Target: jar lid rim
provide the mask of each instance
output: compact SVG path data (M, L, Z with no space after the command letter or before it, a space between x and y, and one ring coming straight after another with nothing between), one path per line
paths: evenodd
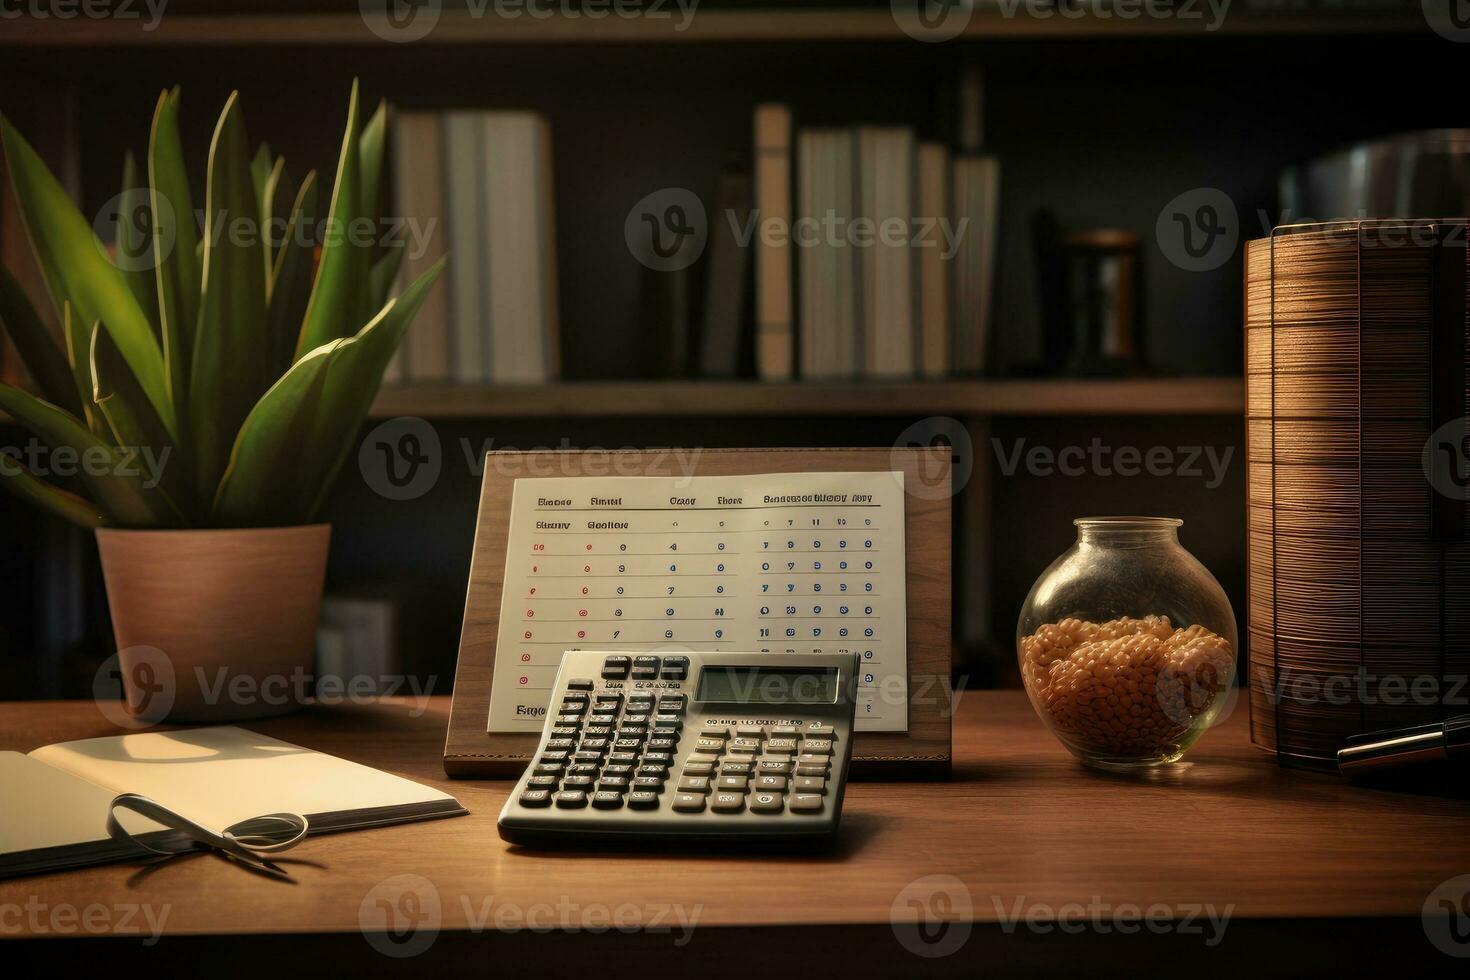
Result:
M1080 517L1074 519L1073 524L1078 527L1090 527L1101 526L1126 529L1160 529L1168 527L1176 528L1182 526L1183 520L1179 518L1165 517L1130 516L1102 516L1098 517Z

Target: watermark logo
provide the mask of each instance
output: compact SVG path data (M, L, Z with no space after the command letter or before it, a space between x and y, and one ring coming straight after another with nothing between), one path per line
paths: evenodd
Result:
M1217 269L1231 258L1239 241L1240 227L1236 209L1230 197L1218 188L1198 187L1180 194L1163 207L1156 222L1156 239L1160 249L1172 264L1187 271L1199 272Z
M703 253L708 239L708 221L704 206L696 194L686 188L666 187L645 196L630 209L624 224L625 240L630 252L638 262L651 270L664 272L682 270L694 264Z
M1074 935L1089 931L1100 935L1149 933L1155 935L1200 936L1206 947L1215 948L1221 943L1236 906L1229 904L1222 909L1210 903L1153 904L1146 907L1129 903L1112 904L1095 895L1087 904L1072 902L1058 906L1029 902L1026 896L1018 896L1008 905L998 896L992 896L992 904L1003 932L1009 935L1022 925L1032 933L1042 935L1057 932Z
M1001 472L1007 479L1023 469L1030 476L1042 478L1065 477L1137 477L1142 475L1203 480L1205 489L1214 490L1223 485L1237 447L1186 445L1176 447L1157 445L1145 448L1128 445L1113 447L1094 436L1087 445L1076 444L1055 448L1041 444L1030 445L1025 438L1014 440L1009 447L998 437L992 437L992 446Z
M1435 888L1426 899L1422 911L1422 923L1427 937L1438 950L1448 956L1459 958L1470 958L1470 875L1461 875L1445 881Z
M36 20L71 20L79 17L91 20L142 20L142 31L151 32L159 26L168 4L169 0L6 0L0 3L0 21L29 17Z
M379 38L394 43L409 43L423 39L436 27L442 13L442 0L359 0L359 14L366 27Z
M95 215L93 225L97 245L112 264L126 272L150 271L171 255L176 235L176 219L170 202L164 194L157 197L157 211L162 220L157 223L158 239L155 244L155 223L152 217L154 205L147 187L123 191L109 199ZM104 243L116 243L111 249Z
M159 943L173 908L171 904L155 905L147 903L120 903L109 905L96 902L83 906L66 903L49 903L32 894L24 902L12 901L0 902L0 936L60 936L93 935L142 937L142 946L151 947Z
M395 958L407 958L419 955L429 949L437 939L442 923L442 903L438 890L428 879L416 874L404 874L385 879L373 887L364 897L359 908L359 926L368 944L384 955Z
M1426 21L1433 31L1445 39L1459 43L1470 41L1470 0L1422 0L1422 11Z
M1099 21L1120 20L1129 21L1141 19L1199 22L1205 32L1213 32L1222 27L1232 0L997 0L1001 14L1009 20L1019 13L1041 20L1057 17L1069 20L1091 19Z
M1463 416L1439 426L1425 442L1421 454L1421 465L1426 478L1435 492L1452 499L1462 501L1470 500L1470 417Z
M909 425L895 440L889 466L893 472L902 472L900 449L944 447L949 450L948 480L945 479L945 469L928 456L922 457L915 479L905 479L905 492L921 499L932 500L944 499L959 493L968 483L973 473L974 461L973 445L968 431L962 423L950 417L928 417Z
M962 33L970 23L975 10L975 0L890 0L890 13L898 27L911 38L928 43L937 43L953 39Z
M93 699L103 717L118 727L137 730L150 727L162 721L172 711L177 691L177 682L172 660L161 650L153 646L137 645L119 651L103 662L93 677Z
M417 499L427 493L436 485L442 470L442 453L437 433L431 424L422 418L405 416L385 421L370 431L359 448L358 459L360 472L368 486L381 496L389 500L402 501Z
M952 955L965 945L973 928L973 900L970 890L959 878L947 874L933 874L911 881L895 898L890 908L890 923L896 938L905 949L918 956L932 959Z

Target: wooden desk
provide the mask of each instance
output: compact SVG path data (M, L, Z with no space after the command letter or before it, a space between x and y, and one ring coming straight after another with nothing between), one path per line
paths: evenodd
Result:
M252 726L264 732L445 788L472 812L468 817L311 839L290 854L296 885L256 877L216 857L201 854L148 867L117 865L0 882L0 933L50 936L24 948L53 962L136 956L144 967L209 958L211 972L248 974L303 954L345 969L398 969L360 934L359 911L379 897L400 900L408 884L438 894L440 931L424 953L403 963L439 974L552 956L613 975L626 955L651 964L665 959L699 977L813 970L828 976L833 955L851 975L918 971L961 975L1000 961L1012 970L1138 965L1139 956L1268 972L1297 972L1335 962L1352 971L1392 968L1420 960L1443 969L1454 964L1426 939L1420 910L1437 884L1470 870L1470 808L1463 799L1351 786L1333 777L1282 770L1248 743L1244 705L1197 746L1188 765L1148 779L1113 777L1081 769L1044 730L1019 692L976 692L962 697L955 727L956 772L950 782L917 784L854 783L848 790L841 845L833 855L745 856L521 852L500 842L494 824L510 783L447 780L439 764L449 700L436 697L419 717L409 701L318 709ZM0 704L0 748L26 750L52 742L113 732L91 703ZM59 942L45 910L96 904L167 907L164 940L145 947L134 933L119 940ZM911 928L914 901L957 923L926 947ZM953 955L919 960L904 943L932 952L962 932L965 941ZM674 926L673 933L608 931L610 922ZM948 900L917 879L952 875ZM1219 942L1206 913L1231 915ZM14 909L41 907L40 930ZM1140 917L1151 909L1165 925L1150 928ZM25 787L3 787L7 806ZM1038 923L1008 922L1018 910Z

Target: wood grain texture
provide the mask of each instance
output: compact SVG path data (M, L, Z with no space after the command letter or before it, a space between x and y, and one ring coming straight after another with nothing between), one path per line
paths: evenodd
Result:
M1249 744L1244 703L1203 738L1180 768L1134 780L1080 768L1036 719L1022 692L965 692L955 715L955 775L944 783L854 782L848 789L839 848L826 856L749 856L524 852L501 843L494 824L511 785L501 781L451 781L440 770L439 750L448 715L448 698L431 698L426 711L405 699L308 711L252 725L253 729L442 788L471 810L466 817L310 839L286 856L298 885L262 879L211 855L193 856L145 869L122 864L0 882L0 908L32 899L54 905L123 901L169 904L169 934L355 933L362 901L379 884L398 875L422 875L441 896L444 932L468 929L483 901L520 909L562 903L567 927L591 923L598 908L697 908L700 928L870 924L887 935L894 901L908 883L930 874L953 875L970 891L973 920L994 924L1019 898L1025 907L1082 902L1233 906L1233 920L1374 917L1411 919L1421 944L1418 921L1425 898L1443 880L1470 870L1470 811L1464 800L1353 786L1335 777L1280 768ZM90 702L0 704L0 749L30 750L55 741L116 733Z
M878 765L894 764L885 774L910 777L942 775L950 759L950 724L945 714L951 668L951 537L950 453L949 449L870 449L698 450L692 467L694 477L793 472L903 471L906 479L905 514L907 633L910 700L908 733L860 733L854 745L854 770L873 772ZM490 734L485 731L495 661L513 484L519 477L668 475L676 473L670 453L655 451L602 451L494 452L486 460L456 677L454 701L444 753L445 770L455 776L518 776L537 744L538 734Z
M621 416L814 417L904 415L1000 415L1023 416L1056 415L1240 415L1244 405L1244 386L1240 377L1077 379L997 379L912 382L814 383L768 383L749 381L570 382L539 386L415 385L383 387L372 408L373 418L389 418L408 415L430 418L537 418Z

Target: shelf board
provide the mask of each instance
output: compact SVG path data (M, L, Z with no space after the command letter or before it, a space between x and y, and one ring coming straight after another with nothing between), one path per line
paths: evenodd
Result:
M445 385L384 386L371 409L372 418L411 416L440 419L721 416L725 417L924 416L1042 416L1241 415L1244 410L1244 384L1238 377L1209 378L1081 379L1009 379L920 382L804 383L778 384L746 381L578 382L529 387Z
M516 44L759 42L819 41L912 42L887 9L699 9L685 22L674 4L666 4L670 17L502 17L445 11L422 44ZM313 46L389 45L355 13L269 13L253 14L165 15L145 31L146 18L69 19L20 17L6 21L0 33L0 48L6 47ZM962 40L996 39L1190 37L1404 33L1425 30L1419 11L1305 13L1232 10L1214 30L1205 29L1208 8L1201 4L1202 19L1032 16L1017 7L1008 17L999 6L976 11L958 37Z

